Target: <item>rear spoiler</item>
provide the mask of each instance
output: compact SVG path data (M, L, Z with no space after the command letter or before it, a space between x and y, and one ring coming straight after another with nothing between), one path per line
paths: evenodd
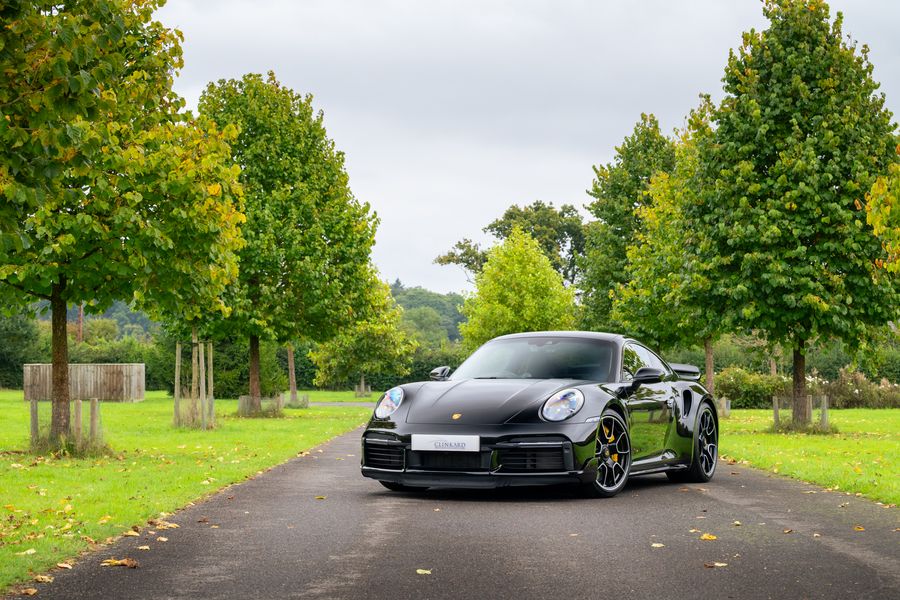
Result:
M692 365L684 364L670 363L671 367L681 379L696 381L700 381L700 371L698 367Z

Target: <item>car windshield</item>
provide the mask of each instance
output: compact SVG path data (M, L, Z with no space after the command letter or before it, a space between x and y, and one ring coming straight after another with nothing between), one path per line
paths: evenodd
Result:
M452 375L451 380L472 379L568 379L602 381L611 381L612 361L614 346L611 342L596 339L568 337L522 337L490 341L473 353Z

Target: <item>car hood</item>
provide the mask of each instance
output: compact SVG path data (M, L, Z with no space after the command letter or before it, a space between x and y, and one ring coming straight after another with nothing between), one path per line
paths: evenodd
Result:
M421 386L409 399L407 422L415 424L503 424L525 409L537 410L544 401L556 391L573 385L573 381L554 379L537 380L523 379L469 379L457 381L429 382ZM460 415L454 420L453 414Z

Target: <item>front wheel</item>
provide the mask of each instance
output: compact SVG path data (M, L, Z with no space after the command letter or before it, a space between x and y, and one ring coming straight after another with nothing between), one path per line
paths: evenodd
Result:
M602 414L597 431L595 457L597 464L597 472L595 480L586 486L590 494L599 497L612 497L624 488L630 473L631 461L631 453L630 438L625 420L616 412L608 409Z
M718 457L718 433L716 421L711 406L707 403L702 403L697 420L697 431L694 437L694 447L691 465L687 470L668 472L667 476L672 481L682 483L704 483L709 481L715 473Z

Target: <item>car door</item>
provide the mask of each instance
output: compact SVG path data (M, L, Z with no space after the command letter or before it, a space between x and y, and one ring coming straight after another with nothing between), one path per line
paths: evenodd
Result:
M626 401L630 415L630 432L632 448L633 468L640 470L641 462L650 463L662 458L666 450L666 439L671 422L672 414L673 389L670 379L671 372L664 362L648 349L635 342L628 342L623 349L622 382L629 382L638 369L645 367L660 369L665 374L663 381L655 384L642 384Z

